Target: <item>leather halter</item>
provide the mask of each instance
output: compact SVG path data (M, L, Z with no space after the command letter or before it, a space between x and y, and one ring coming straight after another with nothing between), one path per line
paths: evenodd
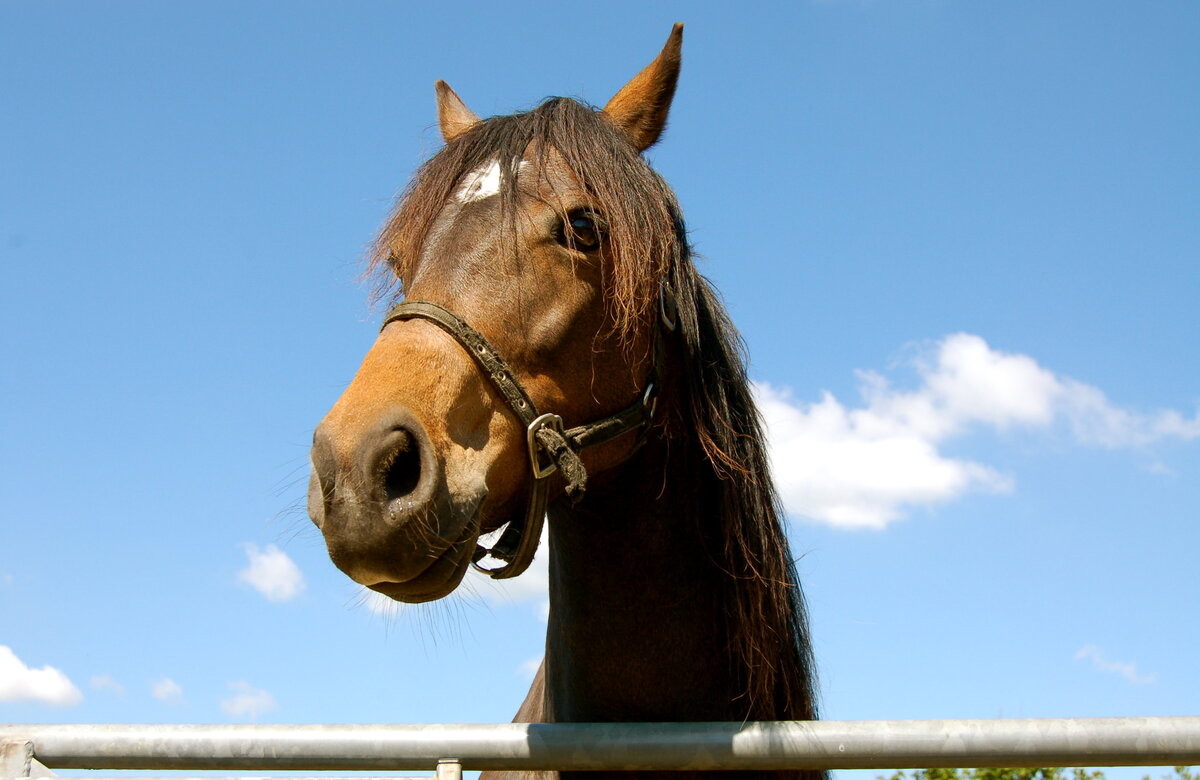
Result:
M396 320L423 319L436 325L456 340L472 358L525 428L532 481L527 508L523 517L510 521L499 539L490 549L477 544L471 566L495 579L515 578L529 567L539 544L548 500L551 475L560 470L566 481L566 495L577 502L586 488L587 472L578 454L580 450L607 442L632 431L648 428L655 411L662 364L662 340L660 330L655 328L653 367L641 399L614 414L589 424L565 430L561 416L551 413L539 414L534 403L498 352L485 337L448 309L432 302L412 301L396 305L385 317L380 330ZM666 330L675 331L676 317L674 298L663 286L660 290L659 320ZM488 555L505 563L497 568L487 568L478 563Z

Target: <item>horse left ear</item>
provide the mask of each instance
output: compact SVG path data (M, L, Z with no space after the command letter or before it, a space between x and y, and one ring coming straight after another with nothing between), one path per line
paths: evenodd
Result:
M680 70L683 23L676 23L664 47L656 59L639 73L614 96L603 109L603 115L625 132L639 151L644 151L656 142L664 129Z
M467 107L461 99L445 81L439 79L435 84L437 99L439 124L444 140L448 143L469 130L481 121L479 117Z

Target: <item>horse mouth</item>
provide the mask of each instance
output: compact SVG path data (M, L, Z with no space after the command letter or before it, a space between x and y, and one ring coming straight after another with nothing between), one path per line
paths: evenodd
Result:
M469 568L478 535L477 521L468 524L463 536L430 561L427 567L415 575L402 581L381 581L365 586L370 589L395 600L407 603L418 603L436 600L449 594L459 585Z

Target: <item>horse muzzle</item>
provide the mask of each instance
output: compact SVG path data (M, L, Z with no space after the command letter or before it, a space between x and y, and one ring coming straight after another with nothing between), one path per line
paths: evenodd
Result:
M458 585L468 566L478 532L478 511L486 491L477 496L451 496L443 469L424 426L407 410L396 406L365 425L336 425L328 419L321 423L314 434L308 501L309 516L323 533L331 559L349 578L400 601L427 601L446 595Z

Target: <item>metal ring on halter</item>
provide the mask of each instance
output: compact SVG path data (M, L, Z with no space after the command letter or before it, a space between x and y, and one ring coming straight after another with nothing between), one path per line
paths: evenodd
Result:
M542 449L535 436L542 427L550 428L565 436L564 424L561 416L551 413L539 415L527 428L527 441L533 476L535 480L541 480L547 478L557 470L558 464L551 458L545 466L540 462L539 453Z
M549 476L560 470L560 460L573 459L575 463L568 478L575 481L576 495L582 495L587 475L578 455L581 450L607 442L631 431L648 429L658 403L655 381L661 378L663 345L660 332L655 331L653 352L654 360L647 387L640 401L635 401L627 408L595 422L565 430L562 418L555 414L539 414L532 400L493 345L463 319L441 305L426 301L408 301L396 305L384 319L383 327L396 320L423 319L441 328L469 354L520 422L527 425L527 442L533 478L525 514L509 523L492 549L477 547L471 562L473 567L497 579L516 577L528 567L537 549L550 492ZM674 332L676 325L676 306L673 294L661 284L659 300L660 318L665 329ZM550 428L561 440L554 449L549 449L536 438L542 428ZM484 568L478 562L489 555L507 563L495 569Z

